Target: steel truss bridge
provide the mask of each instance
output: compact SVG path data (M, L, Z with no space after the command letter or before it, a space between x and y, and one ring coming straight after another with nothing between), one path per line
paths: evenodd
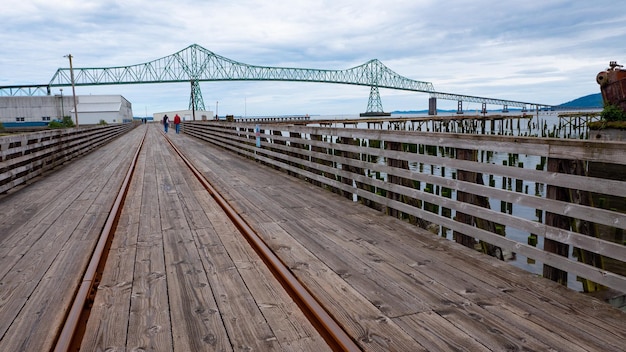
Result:
M425 93L430 94L429 108L430 114L436 114L436 99L454 100L458 101L458 112L462 113L462 102L482 103L483 112L486 112L486 105L501 105L506 112L508 107L520 107L523 111L533 107L537 109L550 105L437 92L431 83L409 79L394 72L378 60L374 59L355 67L343 70L334 70L257 66L238 62L216 54L194 43L186 48L171 55L145 63L127 66L96 68L59 68L48 84L16 86L0 86L0 96L23 96L50 95L53 87L72 86L72 72L76 86L186 82L192 84L189 109L206 111L201 92L199 82L212 81L282 81L332 83L365 86L371 87L366 114L384 113L378 88L384 88Z

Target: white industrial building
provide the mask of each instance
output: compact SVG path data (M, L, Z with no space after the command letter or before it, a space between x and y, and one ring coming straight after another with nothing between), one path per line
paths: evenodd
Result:
M182 121L193 121L195 116L195 121L204 121L216 119L212 111L203 111L195 110L197 111L187 110L180 110L178 111L174 111L154 113L153 116L154 121L160 122L163 120L164 114L168 116L172 123L174 116L178 114Z
M74 101L71 95L56 95L52 96L20 96L0 97L0 123L7 124L23 123L27 125L39 124L43 126L53 120L60 120L65 116L71 116L73 121L76 121L74 111ZM107 124L128 122L133 120L132 107L130 102L120 95L77 95L78 125L96 125L103 119Z

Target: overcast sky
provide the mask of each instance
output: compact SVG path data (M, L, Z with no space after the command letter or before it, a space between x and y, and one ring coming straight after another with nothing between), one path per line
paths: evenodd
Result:
M277 0L267 1L243 0L4 0L0 16L0 85L47 84L59 67L70 67L66 54L72 53L74 67L104 67L140 64L172 54L192 44L197 44L215 53L240 62L257 65L328 69L348 69L375 58L399 74L412 79L431 82L437 91L557 105L599 91L594 77L613 60L626 65L626 5L614 0L578 1L537 0L515 1L472 0L468 1L412 0ZM201 82L201 88L206 108L214 111L217 104L219 115L358 114L367 108L369 88L348 85L283 82ZM188 108L190 94L189 83L170 84L118 85L77 87L77 94L121 94L132 103L135 116ZM428 109L428 94L380 89L384 111ZM439 108L456 108L456 102L439 100ZM465 103L467 109L479 109L479 104Z

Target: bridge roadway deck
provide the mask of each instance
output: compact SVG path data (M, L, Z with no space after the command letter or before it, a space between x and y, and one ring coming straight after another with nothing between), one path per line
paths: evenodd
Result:
M174 155L156 126L143 126L0 199L0 351L45 351L51 348L87 259L139 141L147 129L147 137L116 234L83 341L82 350L153 350L158 351L253 350L324 351L322 340L250 248L235 234L235 228ZM479 350L623 351L626 338L626 314L597 300L528 273L286 175L187 136L170 133L171 138L284 261L364 350L417 351Z

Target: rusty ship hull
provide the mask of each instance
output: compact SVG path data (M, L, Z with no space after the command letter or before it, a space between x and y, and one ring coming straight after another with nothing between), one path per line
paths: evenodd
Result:
M608 69L599 73L596 78L597 83L600 85L603 101L606 106L608 104L620 107L624 111L626 111L626 70L622 69L623 65L619 65L614 61L612 61Z

